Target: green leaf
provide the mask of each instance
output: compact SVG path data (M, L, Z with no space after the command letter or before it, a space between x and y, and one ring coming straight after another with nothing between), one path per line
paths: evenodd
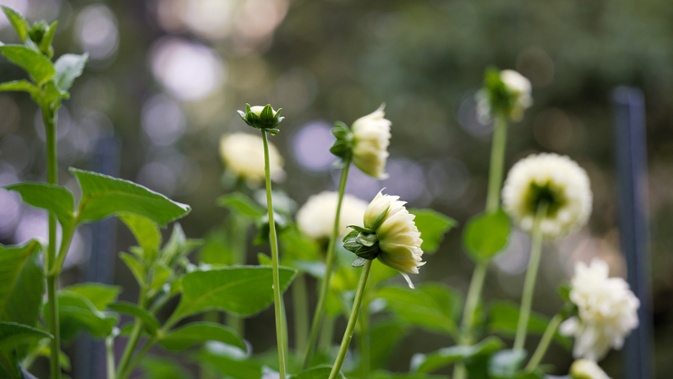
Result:
M202 263L214 265L232 265L234 253L231 241L226 232L222 228L218 228L209 232L205 239L204 245L199 252L200 262Z
M160 257L161 261L169 267L173 267L178 260L186 256L197 247L201 246L203 242L202 240L188 239L179 223L174 224L171 236L161 251Z
M39 255L41 247L37 241L33 240L23 245L15 246L8 246L0 245L0 321L9 321L31 326L36 325L39 316L44 290L44 271Z
M40 95L40 91L38 87L37 87L32 83L26 80L19 80L7 82L0 84L0 91L22 91L27 92L31 95L33 99L38 99Z
M515 378L520 369L521 365L526 357L526 352L522 350L507 349L497 352L490 358L488 371L490 376L491 376L495 379L500 379Z
M169 350L176 351L181 351L209 341L217 341L231 346L235 346L245 353L246 347L245 342L232 329L216 323L208 322L193 322L182 327L165 333L158 341L162 346Z
M145 217L132 214L124 214L120 216L120 218L133 234L143 251L143 256L149 261L153 261L157 255L162 242L162 237L159 229L156 223Z
M140 366L144 374L143 378L148 379L190 379L194 376L188 372L176 359L152 357L146 357L141 360Z
M2 6L2 9L8 19L14 28L21 41L24 42L28 35L28 31L30 27L28 23L22 15L10 8L6 6Z
M241 357L239 353L235 356L227 351L220 351L214 352L204 351L195 356L198 361L211 368L226 378L247 379L257 379L264 378L263 373L264 367L259 363L245 357Z
M58 26L58 21L53 21L49 26L43 35L40 43L39 48L42 53L46 55L50 58L52 58L54 53L52 45L53 39L55 35L57 24Z
M109 304L108 309L123 314L132 316L139 319L148 330L150 335L154 335L159 328L160 324L156 317L149 311L133 303L122 301Z
M120 253L120 258L127 266L135 278L140 287L143 288L145 287L145 268L142 262L136 256L126 253Z
M55 75L56 71L51 61L46 57L40 53L23 45L2 45L0 48L0 54L4 55L8 60L25 70L39 86L50 80Z
M457 320L460 307L460 296L450 288L440 284L427 283L420 285L414 290L407 287L383 287L376 296L385 300L388 307L401 319L411 324L433 332L438 332L453 336L457 334Z
M76 293L66 291L62 291L57 296L58 300L61 334L63 341L69 341L73 339L79 331L87 331L91 336L100 338L109 336L117 322L117 317L100 311L84 296Z
M484 213L476 216L470 220L466 226L463 237L463 243L473 259L477 261L487 261L493 258L508 245L511 227L509 218L503 210L499 209L498 211L490 213Z
M248 316L258 313L270 305L273 301L272 282L272 267L239 266L203 271L194 271L185 275L182 280L183 292L181 300L171 319L175 318L178 320L190 315L212 309L220 309L241 316ZM280 268L280 280L281 292L286 289L294 277L296 271L286 268Z
M99 283L82 283L66 287L61 291L77 294L85 297L98 311L103 311L107 308L109 304L115 301L121 291L121 287L117 286L107 285Z
M83 221L96 221L113 215L132 214L146 217L162 226L186 215L190 212L191 208L187 205L176 202L159 193L150 190L133 182L96 173L71 168L70 170L76 177L82 190L82 196L79 207L80 211L79 218Z
M509 336L514 336L517 330L520 311L519 305L509 302L503 301L499 301L493 303L490 307L488 324L488 328L491 332ZM528 329L529 333L539 335L543 334L550 320L545 316L535 312L531 312L528 324ZM567 348L571 345L571 340L567 337L562 335L557 331L554 340Z
M415 216L414 222L421 233L421 237L423 241L421 248L424 253L431 254L435 253L439 247L446 233L458 224L454 219L430 209L412 209L408 211Z
M29 344L37 342L42 339L47 338L53 338L53 336L42 330L26 325L18 323L0 321L0 350L13 349L22 344Z
M58 58L54 65L56 72L54 79L54 81L59 88L64 91L68 91L76 78L80 76L88 59L88 54L85 53L81 55L69 54L65 54Z
M504 343L496 337L489 337L475 345L467 346L454 346L441 349L429 354L417 354L413 356L411 364L411 371L421 373L429 373L438 369L457 362L484 355L488 356L503 348Z
M290 376L290 379L323 379L328 378L331 372L332 367L327 365L320 365L322 366L317 366L309 369L298 374ZM336 378L345 378L343 374L340 372Z
M34 207L47 210L55 215L63 227L66 228L73 226L74 214L74 202L73 195L64 187L46 183L24 182L4 187L8 190L18 192L21 196L24 202Z
M245 216L251 220L255 221L266 214L265 209L249 197L239 192L235 192L230 194L224 195L217 199L217 204L243 216Z

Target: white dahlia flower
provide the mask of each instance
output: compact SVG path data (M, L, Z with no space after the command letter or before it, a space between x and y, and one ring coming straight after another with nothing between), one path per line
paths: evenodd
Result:
M364 227L375 232L379 246L378 259L383 263L399 271L405 278L411 287L414 287L407 274L418 274L418 268L426 263L422 261L423 252L421 248L422 240L421 235L414 221L415 216L409 213L405 206L406 202L400 201L398 196L385 195L379 192L367 207L364 216Z
M260 136L244 133L235 133L222 136L220 143L220 155L224 165L232 174L245 180L251 186L257 186L264 181L265 173L263 140ZM271 179L276 181L284 179L285 174L283 167L283 159L276 147L269 142L269 151L270 171Z
M578 359L572 363L569 374L571 379L611 379L598 365L597 363L591 360L583 359Z
M336 210L338 199L338 193L325 191L310 197L297 213L297 224L299 229L306 235L311 238L316 239L330 238L333 230ZM340 216L339 227L339 235L344 236L347 231L347 226L360 223L363 218L367 204L366 202L350 195L346 194L343 199Z
M508 118L514 121L518 121L522 119L525 110L531 106L533 102L531 94L532 88L530 81L515 70L503 70L499 72L499 80L501 84L496 86L492 83L486 83L487 88L484 88L477 93L477 110L479 118L484 122L490 120L494 113L494 108L502 107L503 109L498 111L504 112ZM489 93L494 91L498 93ZM491 104L497 101L497 104Z
M379 179L386 179L385 166L387 158L389 154L387 150L391 135L390 131L391 121L385 119L384 107L382 104L377 110L356 120L352 125L353 141L352 156L354 165L366 174Z
M573 336L575 340L573 351L573 357L598 361L612 348L618 349L622 347L624 339L638 324L637 310L639 306L639 301L631 291L627 283L621 278L608 278L608 265L602 260L594 259L589 266L581 262L576 263L575 274L571 281L570 301L577 306L578 314L561 323L560 332L565 335Z
M579 165L567 157L554 154L544 153L537 155L532 155L517 162L509 172L502 191L503 207L524 231L531 232L533 228L538 207L546 203L547 210L541 221L541 231L546 238L553 238L565 235L585 224L591 212L592 204L592 195L587 174Z

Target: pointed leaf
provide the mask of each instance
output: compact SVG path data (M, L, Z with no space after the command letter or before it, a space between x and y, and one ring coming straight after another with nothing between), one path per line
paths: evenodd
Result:
M252 220L255 221L266 214L265 209L249 197L239 192L228 194L217 198L217 204Z
M454 363L478 356L489 356L497 351L502 349L504 343L496 337L489 337L475 345L467 346L454 346L440 349L430 354L417 354L412 358L411 369L413 372L424 373L429 373Z
M128 267L135 278L140 287L143 288L145 287L145 268L142 262L136 256L126 253L120 253L120 258Z
M7 82L0 84L0 91L21 91L28 92L36 100L40 95L40 90L32 83L26 80L18 80L14 81Z
M413 325L430 331L443 333L449 335L455 335L457 328L456 322L460 306L460 297L456 292L441 284L423 284L414 289L406 287L384 287L377 293L377 297L385 300L388 307L401 319Z
M66 291L62 291L57 296L58 300L61 335L64 341L72 340L79 331L87 331L91 336L102 338L110 335L117 322L117 317L97 310L93 304L85 296L75 293Z
M24 42L28 35L28 31L30 27L28 23L21 14L6 6L2 6L3 11L17 33L21 41Z
M48 27L41 39L39 48L41 52L51 58L53 57L53 49L52 44L55 34L58 23L57 19L51 23Z
M24 182L4 187L8 190L15 191L21 195L24 202L34 207L44 209L54 214L64 228L72 227L74 216L74 202L73 195L64 187L56 185L43 183Z
M211 309L220 309L241 316L248 316L258 313L267 307L273 302L272 279L272 267L239 266L205 271L196 271L186 274L182 279L183 292L181 301L172 317L178 320L190 315ZM281 292L286 289L294 277L296 271L286 268L280 268L280 280Z
M491 259L504 250L509 241L511 227L509 218L503 210L499 209L498 211L490 213L484 213L476 216L470 220L466 226L463 237L463 244L470 254L471 257L477 261L486 261Z
M64 91L68 91L71 87L75 79L81 75L84 67L88 59L88 54L85 53L81 55L69 54L65 54L58 58L54 65L56 72L54 79L54 81L59 88Z
M246 347L245 342L232 329L216 323L208 322L193 322L182 327L165 333L158 341L162 346L169 350L176 351L181 351L204 343L210 341L215 341L239 348L245 353Z
M155 316L149 311L133 303L122 301L109 304L108 309L113 311L132 316L139 319L148 330L150 335L154 335L160 326L159 322Z
M433 254L439 247L446 233L454 227L456 226L457 222L453 219L440 213L430 209L411 209L410 211L415 217L414 221L418 229L421 233L421 237L423 241L421 248L425 254Z
M40 245L37 241L32 240L23 245L17 246L8 246L0 245L0 292L0 321L9 321L31 326L35 325L38 319L44 291L44 271L39 257Z
M156 223L145 217L132 214L125 214L120 216L121 221L130 229L143 251L143 256L149 261L153 261L157 255L162 242L162 237L159 229Z
M44 338L53 338L50 334L42 330L26 325L18 323L0 321L0 350L13 349L22 344L28 344L36 342Z
M191 208L187 205L176 202L159 193L150 190L133 182L96 173L71 168L70 170L76 177L82 189L82 197L80 201L80 221L96 221L113 215L132 214L146 217L162 226L186 215L190 212Z
M121 291L121 287L117 286L107 285L99 283L82 283L66 287L62 291L73 293L83 296L91 302L98 311L105 311L109 304L115 301Z
M50 80L55 75L56 71L51 61L46 57L40 53L23 45L2 45L0 48L0 54L4 55L8 60L25 70L39 86Z

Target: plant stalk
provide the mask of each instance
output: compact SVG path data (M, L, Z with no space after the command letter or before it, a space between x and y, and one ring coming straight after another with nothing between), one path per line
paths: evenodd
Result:
M556 314L549 323L531 359L525 368L526 372L532 370L538 366L542 360L558 327L559 327L563 319L562 314Z
M332 275L334 270L335 254L337 239L339 238L341 211L351 161L350 157L344 159L342 172L341 174L338 192L338 197L333 228L329 242L325 262L325 274L320 286L320 293L313 318L304 361L304 369L308 368L315 352L317 341L324 319L326 302L329 291Z
M270 245L272 256L274 308L279 366L280 379L286 379L286 361L287 357L286 352L286 334L283 300L281 296L279 273L279 263L278 240L275 226L271 187L269 149L267 131L261 130L264 148L266 195L269 223L269 231Z
M353 335L358 318L358 314L363 298L369 273L371 269L372 260L366 260L365 264L363 265L359 283L356 291L351 314L349 318L347 326L343 336L342 342L334 364L330 374L329 379L334 379L338 377L339 373L348 350L349 345Z
M309 317L306 280L305 275L300 273L295 279L292 287L294 315L295 335L295 351L298 356L305 351L308 340L308 329Z
M491 152L489 178L487 198L486 208L486 212L491 213L498 210L500 203L500 191L502 183L503 172L507 135L507 118L500 116L495 119L494 133Z
M123 379L130 374L128 367L134 352L140 340L141 334L142 336L143 326L142 321L138 318L136 318L135 323L126 346L122 355L122 357L117 367L117 372L116 379ZM146 298L145 289L140 287L139 303L138 301L140 307L145 307Z
M542 218L546 215L547 207L546 202L538 205L537 213L535 219L532 234L531 255L526 275L521 303L519 319L513 348L518 351L522 351L524 347L532 304L533 295L538 271L541 258L542 246L542 232L541 228Z
M57 298L58 278L58 273L51 273L56 266L57 219L53 212L49 212L48 219L48 242L47 253L45 257L45 266L47 286L47 299L49 318L49 330L53 337L51 345L50 360L50 370L52 379L61 379L61 374L60 359L59 359L61 340ZM57 137L56 135L57 123L57 115L54 110L47 106L41 108L46 135L47 155L47 182L54 185L58 184Z

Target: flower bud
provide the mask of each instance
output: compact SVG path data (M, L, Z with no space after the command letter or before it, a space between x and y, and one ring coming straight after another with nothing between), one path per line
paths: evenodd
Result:
M250 105L246 103L246 111L237 111L241 117L249 126L266 131L273 135L277 134L279 131L276 127L285 119L280 115L283 108L279 108L276 112L269 103L265 106L256 106L250 107Z
M488 122L491 118L501 116L514 121L522 120L524 111L532 105L531 89L531 85L530 81L516 71L510 70L498 71L494 69L488 69L485 75L484 86L477 94L477 110L479 118L483 122Z

